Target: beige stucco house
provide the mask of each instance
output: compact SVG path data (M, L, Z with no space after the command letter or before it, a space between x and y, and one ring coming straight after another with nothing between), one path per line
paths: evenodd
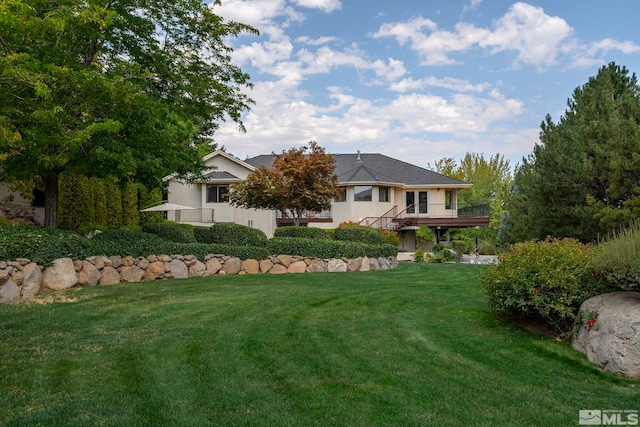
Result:
M334 154L336 173L342 193L334 202L330 210L322 212L308 212L304 221L309 227L334 228L343 222L354 221L374 227L392 229L398 232L401 238L400 247L412 251L416 248L415 231L421 224L431 227L439 238L446 238L449 229L463 227L486 226L489 220L487 211L459 207L457 203L457 192L472 185L381 154L360 152L353 154ZM197 209L168 212L168 219L200 225L208 225L219 222L232 222L260 229L270 238L276 227L290 223L287 218L282 218L276 211L235 208L228 203L228 188L231 183L243 180L254 170L261 166L271 167L274 157L270 154L241 160L223 151L216 151L203 158L214 169L206 175L206 180L201 183L186 185L168 176L168 202Z

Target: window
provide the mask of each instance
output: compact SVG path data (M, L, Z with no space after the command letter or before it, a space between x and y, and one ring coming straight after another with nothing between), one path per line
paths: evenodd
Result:
M372 186L355 186L354 189L354 201L358 202L359 201L372 201Z
M448 210L455 210L456 208L456 192L453 190L445 190L445 208Z
M229 185L207 185L207 203L225 203L229 201Z
M336 202L346 202L346 187L339 187L340 193L334 200Z
M390 188L388 187L379 187L379 202L389 202L390 200Z

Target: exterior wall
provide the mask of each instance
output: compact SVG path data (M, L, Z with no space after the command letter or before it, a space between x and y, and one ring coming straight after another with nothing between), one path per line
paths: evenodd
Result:
M169 181L168 191L169 195L169 200L173 203L184 205L200 209L214 209L213 218L216 223L225 222L239 224L262 230L268 238L272 238L276 225L275 212L262 210L236 208L228 203L207 203L207 183L201 183L190 185L179 183L175 181ZM222 155L216 155L206 161L208 165L215 167L214 171L227 172L240 179L245 179L252 170ZM212 179L208 184L230 184L236 180L218 180ZM195 225L210 226L210 223L191 223ZM172 211L167 218L171 220Z
M31 205L31 200L25 198L21 196L19 192L15 191L11 191L7 185L0 184L0 202L10 202L14 204L23 205Z

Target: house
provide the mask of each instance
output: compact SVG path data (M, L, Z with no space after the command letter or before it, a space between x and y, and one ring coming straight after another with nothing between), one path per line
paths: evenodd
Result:
M354 154L333 154L341 193L335 200L329 211L309 212L303 220L303 224L326 229L335 228L342 222L354 221L364 225L398 231L401 238L400 248L413 251L416 247L415 231L422 225L431 227L436 233L437 238L447 240L449 230L455 228L486 226L489 222L488 210L484 207L458 207L456 194L472 185L381 154L359 152ZM228 190L231 183L243 180L254 170L261 166L271 167L274 159L273 155L260 155L243 161L223 151L217 151L208 155L204 159L207 164L215 168L205 176L205 181L189 185L168 177L168 202L188 206L197 209L168 212L168 219L204 226L219 222L232 222L260 229L268 236L272 236L276 227L291 224L291 220L274 211L237 208L228 204Z

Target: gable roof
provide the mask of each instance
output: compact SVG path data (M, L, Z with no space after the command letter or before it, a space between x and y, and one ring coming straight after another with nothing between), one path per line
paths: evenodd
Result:
M356 183L379 184L399 184L411 186L435 186L470 187L470 184L409 163L376 153L358 153L354 154L333 154L336 166L335 173L338 177L339 183L343 185ZM244 161L244 162L257 168L261 166L272 167L274 155L260 155Z
M224 171L214 171L203 175L205 176L203 177L213 180L231 180L240 181L240 178L228 172Z

